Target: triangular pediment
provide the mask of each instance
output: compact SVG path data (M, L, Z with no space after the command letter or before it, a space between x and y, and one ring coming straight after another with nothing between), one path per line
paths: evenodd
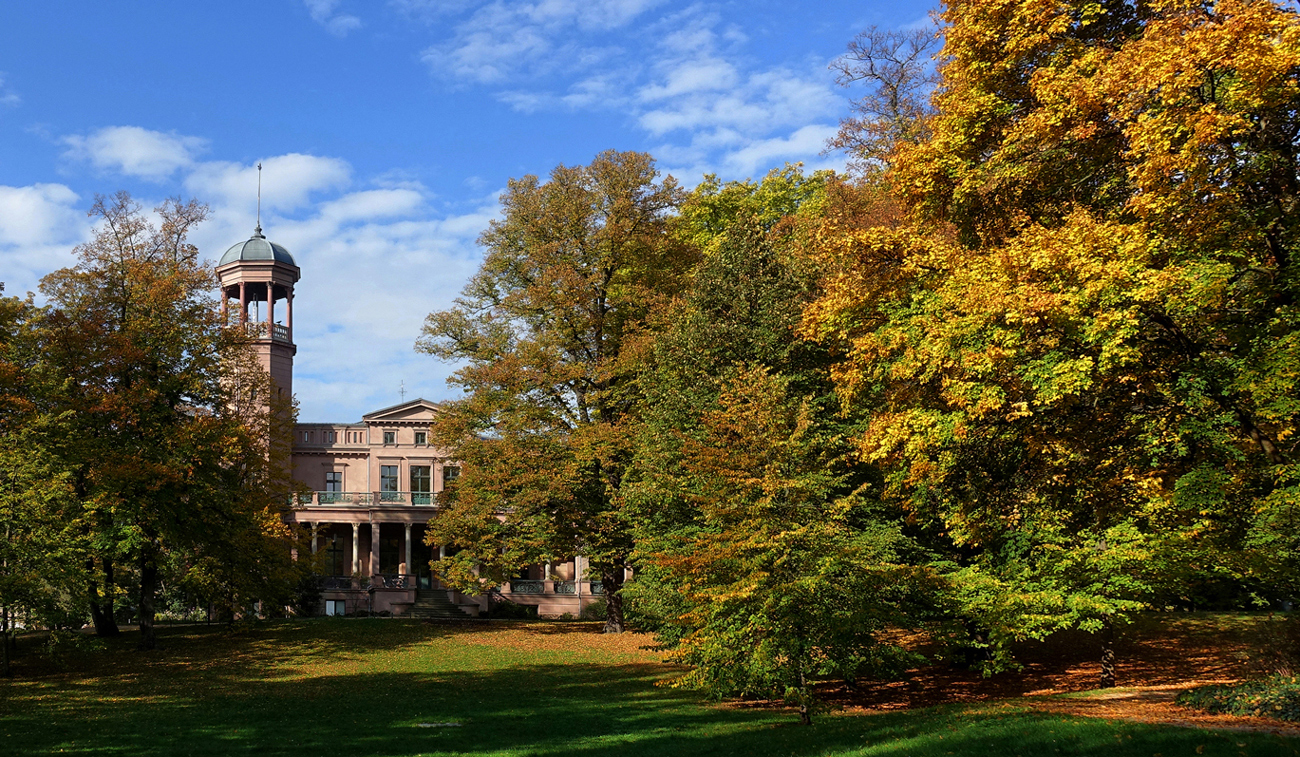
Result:
M431 421L440 410L440 406L436 403L420 398L369 413L363 416L363 421L369 423L427 421Z

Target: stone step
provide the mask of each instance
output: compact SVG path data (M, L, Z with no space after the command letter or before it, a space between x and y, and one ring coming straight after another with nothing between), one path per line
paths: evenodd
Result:
M408 617L424 619L437 618L460 618L477 617L475 612L452 601L445 590L433 589L421 589L416 591L416 599L408 613Z

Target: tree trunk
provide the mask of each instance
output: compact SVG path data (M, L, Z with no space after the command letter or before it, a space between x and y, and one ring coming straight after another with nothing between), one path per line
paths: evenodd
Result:
M799 664L799 678L801 699L798 712L800 718L801 724L808 726L812 726L811 714L808 702L809 695L803 664Z
M9 638L10 634L9 621L9 609L6 605L0 612L0 676L8 677L11 673L10 662L10 645Z
M103 558L105 592L102 600L98 588L98 581L95 576L94 557L88 560L87 568L90 575L89 590L89 602L92 620L97 636L106 637L118 635L119 629L115 620L112 594L114 586L113 565L111 558Z
M1102 649L1101 660L1101 671L1100 682L1101 688L1113 688L1116 684L1115 652L1114 647L1115 636L1113 622L1108 617L1104 622L1101 634Z
M613 568L602 569L601 576L601 582L606 602L606 618L604 628L604 633L621 633L625 631L623 607L623 599L621 595L621 590L623 583L624 570L623 561L619 559Z
M147 548L141 559L139 616L140 630L139 650L153 650L156 646L156 638L154 625L155 613L155 598L158 581L158 569L152 551Z

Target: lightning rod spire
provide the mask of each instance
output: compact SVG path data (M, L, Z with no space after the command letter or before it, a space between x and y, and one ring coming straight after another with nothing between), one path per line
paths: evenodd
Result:
M257 165L258 175L257 208L257 223L255 233L258 237L262 235L262 229L260 225L260 212L261 190L262 165L260 161Z

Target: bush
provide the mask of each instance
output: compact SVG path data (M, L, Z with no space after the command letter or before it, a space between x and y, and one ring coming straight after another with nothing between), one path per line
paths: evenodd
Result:
M299 617L313 617L321 614L323 607L322 579L318 576L309 575L303 577L296 586L292 601L293 610Z
M605 620L607 612L606 600L601 597L585 607L581 612L580 617L584 620Z
M1300 721L1300 677L1276 675L1271 677L1229 686L1220 685L1199 687L1180 694L1176 700L1179 704L1215 713L1224 713L1243 716L1262 716L1291 721Z
M521 620L537 618L537 608L533 606L528 606L502 599L493 602L486 613L486 617L493 619L516 619Z

